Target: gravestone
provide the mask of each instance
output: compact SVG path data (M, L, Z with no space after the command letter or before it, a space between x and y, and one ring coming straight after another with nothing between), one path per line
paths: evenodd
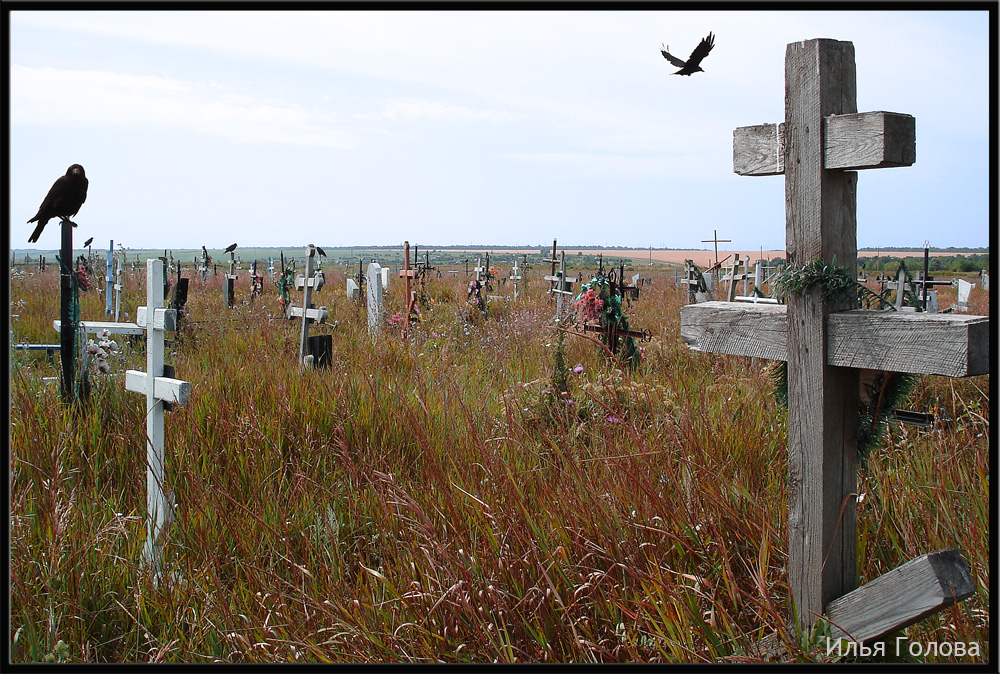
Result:
M346 278L346 294L349 299L354 300L360 300L360 289L356 281L352 278Z
M383 321L383 288L382 284L383 276L383 268L373 260L367 267L366 278L366 297L369 333L374 338L379 335Z
M824 613L831 621L832 637L860 642L878 638L971 595L976 590L967 566L957 555L932 554L912 561L872 582L856 590L858 369L967 376L989 372L989 318L852 310L856 297L827 301L815 287L789 296L787 305L743 305L721 302L684 306L681 313L681 337L695 350L787 360L789 469L788 574L799 628L809 629ZM786 245L790 265L817 260L856 269L856 169L908 166L915 161L915 123L911 116L885 112L856 113L854 48L851 42L821 39L789 44L786 51L785 123L738 128L734 133L734 172L743 175L785 175ZM929 608L921 589L908 584L907 576L914 570L947 587Z
M961 311L966 311L968 308L968 303L971 292L971 289L976 285L966 281L963 279L957 279L957 284L958 292L957 290L958 306Z

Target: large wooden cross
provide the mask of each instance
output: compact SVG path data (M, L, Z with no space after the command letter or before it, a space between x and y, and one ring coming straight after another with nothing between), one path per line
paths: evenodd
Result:
M827 301L816 288L790 295L786 305L754 305L712 302L682 307L681 336L693 349L787 361L788 382L789 520L789 580L800 627L809 628L824 612L833 625L833 634L860 641L877 638L972 594L975 586L959 555L925 555L856 590L856 483L859 368L964 377L989 371L989 318L917 313L854 311L854 300ZM785 67L785 123L739 128L734 132L734 172L743 175L785 175L786 245L790 265L819 259L854 271L856 264L856 169L905 166L915 162L915 122L911 116L885 112L857 113L854 48L851 42L817 39L787 45ZM921 576L921 586L912 585L913 572Z

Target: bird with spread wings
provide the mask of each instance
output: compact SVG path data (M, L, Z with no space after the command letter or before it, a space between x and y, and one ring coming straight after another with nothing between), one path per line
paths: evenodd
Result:
M672 55L668 51L669 48L662 45L661 54L673 65L681 69L671 74L680 75L690 75L696 72L705 72L700 66L701 61L707 56L714 46L714 35L710 32L707 37L703 38L692 52L687 61L684 61Z

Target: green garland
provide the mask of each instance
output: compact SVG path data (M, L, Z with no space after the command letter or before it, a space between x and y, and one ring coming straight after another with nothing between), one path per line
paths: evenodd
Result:
M818 259L799 265L787 265L775 275L772 285L776 296L780 299L785 299L793 293L801 294L817 286L823 300L833 301L855 296L857 284L855 272L845 267L840 267Z
M889 414L905 401L917 383L917 377L913 374L894 372L877 372L871 380L861 384L858 406L857 448L859 464L863 470L867 465L868 455L880 440L886 427ZM781 361L771 371L777 402L787 409L788 405L788 392L787 363Z

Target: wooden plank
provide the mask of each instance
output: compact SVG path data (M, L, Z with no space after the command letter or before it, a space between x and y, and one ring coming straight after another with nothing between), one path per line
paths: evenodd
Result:
M740 127L734 130L733 148L733 169L735 173L745 176L757 176L780 175L784 173L784 153L783 142L784 124L763 124L754 126Z
M848 169L900 167L912 165L915 161L915 118L910 115L881 111L839 115L831 115L825 118L826 145L824 155L824 166L828 169Z
M155 399L172 403L185 404L189 401L191 386L189 382L167 377L155 377L154 382L154 388L153 395ZM126 390L146 394L146 381L147 373L135 370L126 370L126 377L125 384Z
M850 170L909 166L915 163L915 118L910 115L883 111L829 115L823 119L826 138L823 154L825 168ZM780 175L784 173L785 124L763 124L734 129L733 154L733 169L736 174L747 176Z
M80 321L79 324L87 334L96 334L106 329L111 334L143 334L144 328L135 323L123 323L96 321ZM53 321L53 328L57 331L61 331L61 321L57 319Z
M829 601L854 589L856 562L857 407L859 383L857 370L831 367L826 362L827 342L826 315L851 307L851 298L837 302L822 300L817 289L788 298L788 328L789 554L789 583L801 627L811 626ZM856 81L854 48L851 42L820 39L788 44L786 51L785 74L785 159L786 247L791 265L818 259L853 269L856 263L856 172L823 170L823 119L831 114L856 113Z
M836 366L888 371L963 377L985 374L990 371L990 317L953 314L887 312L857 310L829 315L826 327L831 336L828 346L827 363Z
M680 320L681 338L693 350L770 359L783 361L787 359L787 318L785 305L767 304L744 304L715 301L682 306Z
M851 592L830 602L826 608L826 616L831 625L831 638L864 642L884 637L944 608L972 596L976 590L976 585L968 566L955 549L946 549L927 554L910 561Z
M984 316L852 310L830 314L827 318L827 366L962 377L989 373L990 364L990 317ZM786 305L733 303L714 301L681 307L681 337L693 350L787 361L787 309Z

